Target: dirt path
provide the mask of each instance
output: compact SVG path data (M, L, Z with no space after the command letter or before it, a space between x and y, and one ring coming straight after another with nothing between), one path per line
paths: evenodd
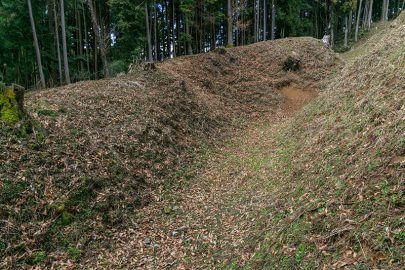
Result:
M155 198L156 202L142 210L131 228L125 231L119 230L111 232L111 247L97 258L97 268L114 269L216 269L234 263L242 264L249 260L257 247L257 240L260 235L255 235L253 228L258 226L256 219L261 210L271 205L272 199L266 188L265 173L252 173L261 167L264 171L271 161L268 154L271 150L270 132L317 95L315 91L294 84L279 90L285 101L276 114L261 118L244 131L239 133L222 148L212 154L198 178L191 181L189 186L170 193L163 193Z

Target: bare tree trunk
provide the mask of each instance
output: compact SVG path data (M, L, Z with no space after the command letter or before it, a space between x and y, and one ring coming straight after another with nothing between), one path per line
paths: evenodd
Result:
M358 9L358 13L356 23L355 36L355 40L357 43L358 39L358 33L360 21L360 18L362 6L362 0L360 0L359 6Z
M231 0L227 0L227 44L228 46L232 46L233 44L233 34L232 36L233 31L232 14L232 4Z
M371 27L372 18L373 4L373 0L370 0L369 10L367 23L369 30Z
M348 32L350 33L352 31L353 15L353 11L351 8L349 12L348 25Z
M275 4L275 0L272 0L272 16L271 14L272 18L271 31L271 39L274 40L275 38L275 26L276 28L275 22L276 18L274 17L276 17Z
M383 0L382 9L381 16L381 20L384 21L385 21L385 12L387 0Z
M385 8L384 19L386 21L388 21L389 5L389 0L386 0L386 4Z
M97 81L98 78L98 53L97 40L94 36L93 38L94 54L94 72L95 76L94 76ZM96 29L93 29L94 35L96 35L95 30Z
M256 42L259 42L260 40L260 0L256 0Z
M62 65L61 54L60 49L59 30L59 26L57 16L56 1L58 0L54 0L53 3L54 16L55 30L55 34L56 44L58 63L59 78L59 82L61 85L63 80Z
M345 22L344 37L344 47L348 47L348 15L346 15L345 18Z
M264 9L263 14L263 40L266 41L267 39L267 5L266 0L262 0L264 1L263 8Z
M32 9L31 0L27 0L28 6L29 15L32 29L33 37L33 41L35 49L38 66L40 77L41 84L42 88L46 88L45 79L42 66L41 55L40 51L37 37L35 24L33 16Z
M71 84L70 75L68 61L67 52L66 33L65 23L64 6L64 0L60 0L61 9L60 14L61 12L61 21L62 35L62 39L63 53L64 63L65 79L67 84Z
M103 63L105 75L107 78L110 77L110 74L108 66L107 56L105 43L102 38L101 34L101 30L96 16L95 9L94 11L92 0L87 0L87 1L91 15L94 31L96 35L100 49L101 59Z
M189 23L190 25L189 18L185 18L186 28L186 33L188 37L191 37L190 32L190 28ZM191 55L193 54L192 45L190 40L187 40L187 54Z
M90 47L89 44L87 28L86 16L85 15L84 5L82 3L82 12L84 28L84 40L86 48L86 58L87 68L88 76L90 76L90 65L89 48ZM89 77L88 79L90 79Z
M367 21L368 11L369 4L369 0L365 2L364 7L363 13L362 24L363 26L366 25Z
M154 10L153 8L154 16L154 60L157 61L158 59L158 53L157 30L157 13L156 4L156 0L154 2Z
M78 46L79 44L80 66L80 70L82 73L84 69L83 60L83 36L82 23L80 13L80 11L78 7L77 14L78 24L79 28L78 33L79 39Z
M335 43L335 24L334 11L334 7L332 3L330 6L330 20L331 30L331 34L330 38L331 38L330 42L331 48L333 48Z
M168 1L169 0L165 1L165 8L163 14L165 15L164 18L167 21L165 22L166 28L166 46L167 58L171 59L171 43L170 32L171 32L169 16L169 6L170 2Z
M148 62L152 63L153 62L152 51L151 37L150 30L149 21L148 6L146 2L145 4L145 15L146 29L146 33L148 45Z
M175 22L175 0L172 0L172 39L173 53L173 57L176 57L176 39Z
M257 28L257 0L254 0L254 8L253 12L254 18L254 42L255 42L259 41L257 39L258 26Z

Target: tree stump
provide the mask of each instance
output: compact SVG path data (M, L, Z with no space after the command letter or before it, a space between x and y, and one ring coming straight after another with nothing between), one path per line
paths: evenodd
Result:
M156 69L156 66L154 62L145 62L144 69L145 71L154 70Z
M21 120L25 116L24 103L24 88L18 85L13 84L12 86L7 87L1 83L0 86L0 122L8 124L14 124Z

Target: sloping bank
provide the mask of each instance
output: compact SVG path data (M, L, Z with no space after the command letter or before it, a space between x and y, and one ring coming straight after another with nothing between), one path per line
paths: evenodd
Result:
M316 102L312 103L290 121L275 130L276 136L271 136L269 145L276 145L268 159L272 161L262 166L268 171L267 196L274 196L274 200L259 216L260 231L253 233L260 243L250 261L243 266L249 269L402 269L405 261L404 239L404 211L405 117L405 13L401 15L387 30L379 33L362 46L363 55L351 62L330 84ZM235 261L233 265L237 268L242 267Z

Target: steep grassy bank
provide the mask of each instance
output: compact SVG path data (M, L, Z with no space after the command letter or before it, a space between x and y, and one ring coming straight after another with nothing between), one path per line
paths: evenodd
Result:
M404 210L405 203L404 190L405 134L405 14L402 14L387 31L380 32L364 44L358 57L345 68L340 76L334 79L319 98L291 120L279 127L267 132L276 134L263 141L272 151L266 158L270 162L262 162L258 168L252 172L264 180L268 193L263 197L272 196L273 200L257 217L256 239L260 239L254 255L244 266L249 269L402 269L404 262ZM260 175L265 170L266 176Z

